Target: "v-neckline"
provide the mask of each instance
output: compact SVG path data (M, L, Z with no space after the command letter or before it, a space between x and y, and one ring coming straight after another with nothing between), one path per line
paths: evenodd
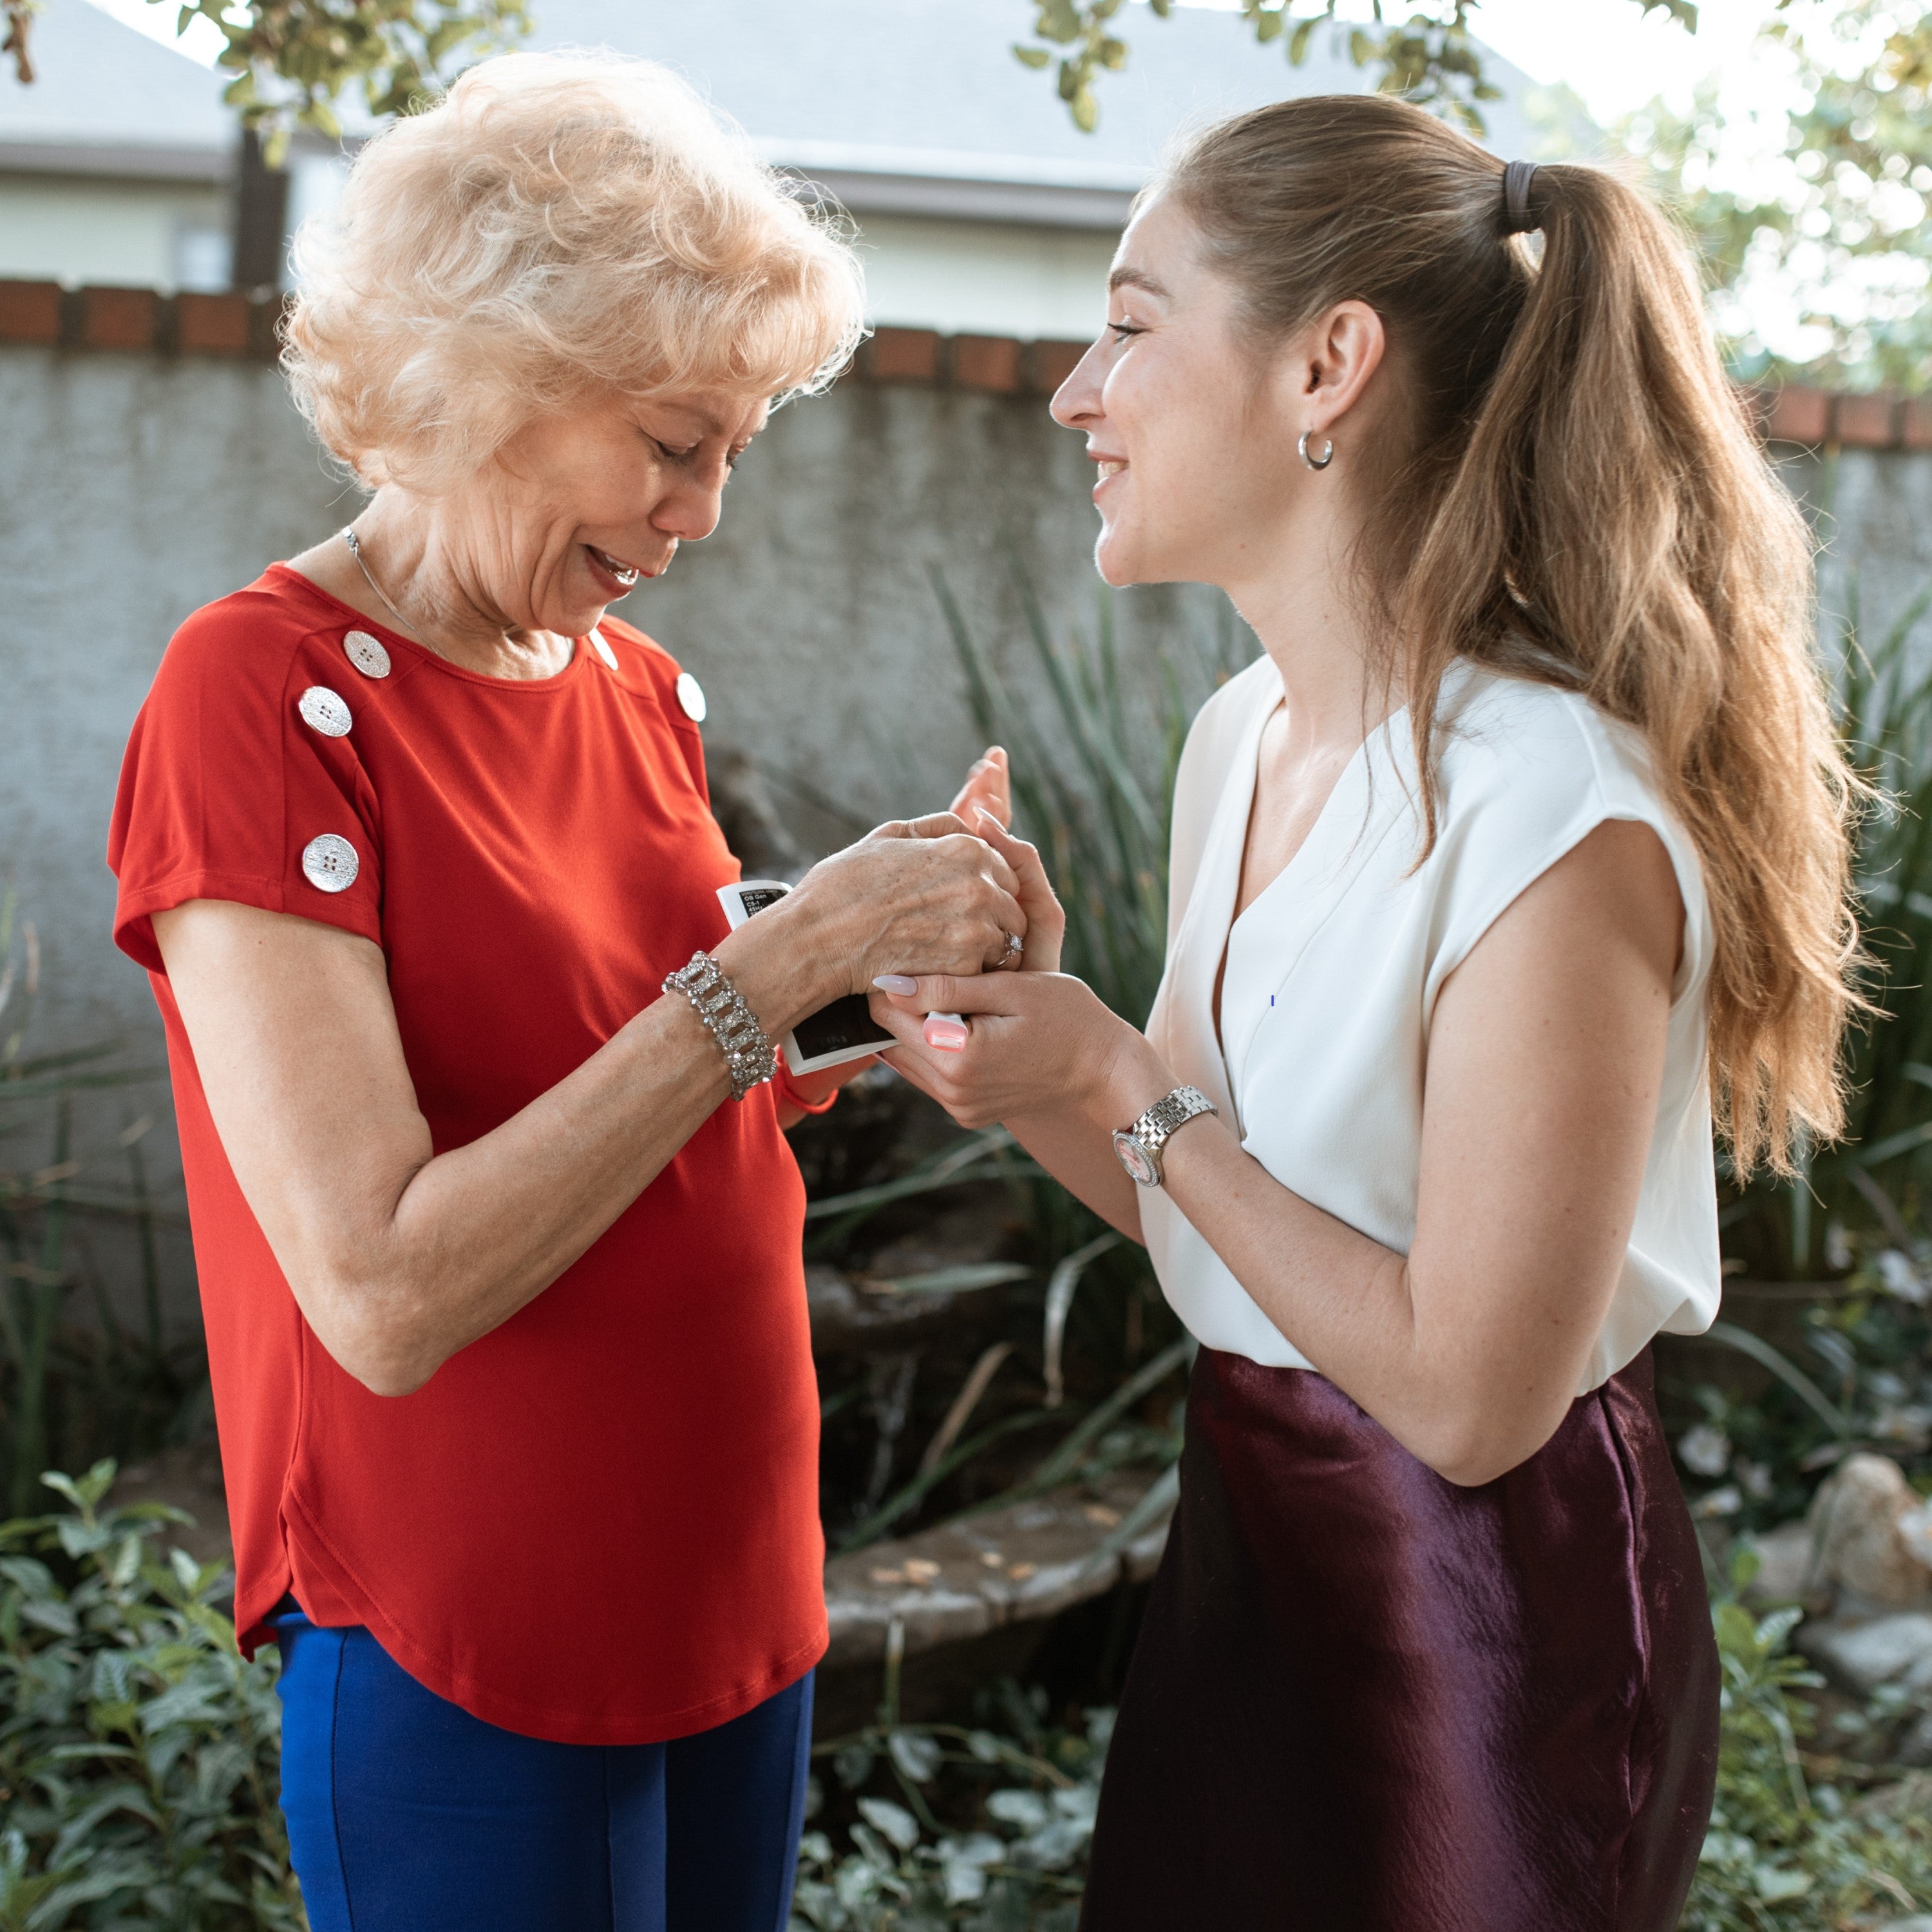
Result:
M1277 676L1275 697L1250 728L1252 737L1245 747L1242 766L1245 794L1240 814L1240 834L1226 920L1223 926L1209 995L1209 1018L1213 1038L1229 1081L1232 1081L1223 1027L1222 995L1234 934L1243 923L1275 894L1321 837L1338 797L1360 766L1366 762L1371 743L1405 714L1406 704L1396 707L1369 728L1340 770L1306 832L1286 861L1245 908L1240 906L1241 886L1251 840L1258 788L1260 751L1268 725L1277 710L1286 709L1287 698Z

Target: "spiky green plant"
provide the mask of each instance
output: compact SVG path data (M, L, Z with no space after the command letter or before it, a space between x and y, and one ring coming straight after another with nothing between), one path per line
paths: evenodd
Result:
M1144 1023L1162 974L1165 957L1168 834L1174 777L1189 726L1204 698L1255 655L1254 641L1223 602L1210 620L1142 663L1123 669L1112 592L1098 592L1094 636L1057 642L1030 578L1015 567L1028 659L1041 675L1048 700L1043 705L1022 700L973 634L943 576L935 569L932 582L964 675L975 727L983 738L1006 743L1011 755L1016 826L1040 845L1066 910L1066 968L1087 981L1112 1008L1137 1025Z
M1724 1208L1726 1244L1759 1278L1808 1280L1822 1270L1827 1227L1876 1228L1892 1239L1922 1217L1932 1166L1932 668L1914 635L1932 605L1932 584L1910 600L1872 645L1862 640L1858 585L1852 580L1835 641L1839 730L1852 761L1878 789L1880 800L1858 827L1854 870L1864 917L1866 991L1881 1014L1855 1028L1849 1045L1849 1130L1842 1142L1808 1152L1794 1180L1755 1181Z
M34 1053L26 1048L41 975L39 948L32 924L16 920L14 895L0 891L0 1492L17 1514L31 1507L43 1468L63 1454L93 1454L102 1442L58 1441L57 1390L68 1393L75 1414L112 1418L117 1448L140 1447L143 1422L157 1438L204 1378L198 1344L172 1349L164 1334L156 1225L167 1217L152 1192L140 1144L154 1118L145 1114L105 1135L103 1145L76 1144L74 1106L79 1095L154 1082L158 1070L126 1064L117 1041ZM63 1325L68 1303L82 1281L71 1252L76 1215L106 1214L132 1221L142 1273L144 1322L136 1333L124 1329L97 1275L88 1276L94 1302L86 1326Z

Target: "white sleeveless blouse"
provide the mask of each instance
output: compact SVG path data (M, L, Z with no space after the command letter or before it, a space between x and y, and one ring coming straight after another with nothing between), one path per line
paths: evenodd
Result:
M1706 995L1713 942L1699 860L1690 840L1659 801L1640 736L1574 694L1459 663L1443 680L1438 842L1420 867L1416 770L1406 711L1376 729L1344 772L1304 846L1231 930L1264 724L1283 696L1277 672L1264 656L1210 698L1192 727L1178 773L1173 818L1167 964L1147 1030L1179 1078L1207 1092L1250 1154L1287 1188L1395 1252L1409 1251L1417 1213L1426 1052L1433 1006L1444 981L1520 893L1604 820L1636 820L1653 827L1670 856L1685 910L1682 961L1672 992L1663 1084L1635 1221L1620 1280L1578 1392L1595 1388L1636 1357L1657 1333L1699 1334L1716 1317L1720 1274L1706 1046ZM1165 1192L1140 1192L1142 1232L1166 1298L1200 1342L1267 1365L1316 1368L1271 1322ZM1225 942L1221 1037L1217 1043L1211 1000Z

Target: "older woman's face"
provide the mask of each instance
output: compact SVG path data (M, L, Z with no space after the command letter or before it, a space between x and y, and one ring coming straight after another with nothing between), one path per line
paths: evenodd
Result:
M627 594L640 578L662 575L682 542L701 540L716 526L730 469L765 422L770 408L765 399L708 393L642 401L626 398L530 423L505 446L489 472L448 502L448 538L476 592L511 625L574 638L588 634L608 604Z

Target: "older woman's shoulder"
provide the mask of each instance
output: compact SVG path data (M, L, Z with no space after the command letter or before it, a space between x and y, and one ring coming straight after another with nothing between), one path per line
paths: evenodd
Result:
M352 676L353 641L363 637L354 615L285 566L274 565L254 583L202 607L184 620L167 646L155 680L155 693L216 682L236 700L251 691L279 694L298 670L316 678L340 666L343 678Z
M606 665L626 687L656 698L678 718L702 723L707 706L702 688L697 680L668 650L648 634L619 619L607 615L597 626Z

